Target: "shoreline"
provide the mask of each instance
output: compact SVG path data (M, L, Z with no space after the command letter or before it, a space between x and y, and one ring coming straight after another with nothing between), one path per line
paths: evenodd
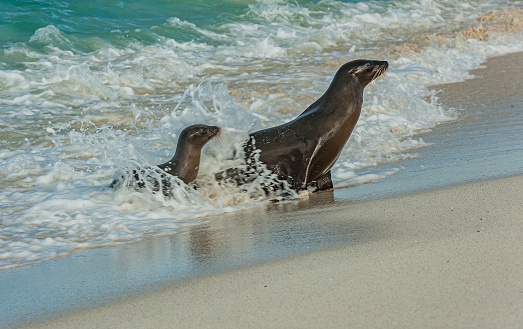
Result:
M471 243L479 243L467 234L475 221L454 223L451 216L440 225L452 232L451 236L441 236L438 216L449 213L448 205L456 202L460 205L449 210L470 217L478 216L468 193L481 195L483 203L476 205L482 209L490 205L498 211L501 227L498 232L493 219L488 229L501 235L479 241L501 252L506 248L514 255L521 254L519 245L499 248L489 245L508 243L522 228L516 221L518 202L518 193L510 194L508 200L499 200L488 196L521 190L523 178L523 150L514 137L522 132L517 117L510 117L514 105L521 110L523 102L518 92L522 82L520 65L503 74L493 77L508 62L521 61L523 53L515 53L487 60L487 68L471 72L488 77L442 86L445 90L440 96L443 103L462 107L460 120L437 127L421 137L434 145L417 151L418 158L383 166L402 168L398 173L381 181L313 195L307 200L301 200L211 217L207 223L186 229L171 236L148 238L133 244L75 252L71 255L48 262L0 271L0 282L9 283L9 287L1 287L6 299L0 303L5 306L10 299L16 302L0 313L0 317L8 319L7 328L67 314L32 327L88 327L103 319L114 318L113 326L142 327L172 327L172 323L155 323L169 318L169 309L159 312L159 300L193 315L193 321L208 319L210 327L221 321L211 315L222 312L223 325L247 327L265 319L257 309L242 309L242 305L234 306L250 321L244 321L220 308L220 297L229 296L228 303L243 299L232 293L262 294L258 285L237 286L233 283L242 281L247 273L252 283L265 273L272 273L262 288L270 288L273 283L281 285L262 297L266 303L280 303L280 308L270 310L281 317L272 326L285 328L284 309L290 314L302 309L310 309L313 305L301 305L299 286L303 291L303 300L315 295L328 299L335 289L317 291L313 282L307 282L306 276L317 277L325 270L335 276L351 272L345 279L350 283L357 283L352 274L363 280L373 275L371 269L392 270L397 265L378 255L411 250L404 260L414 264L426 264L414 252L418 242L412 242L410 238L421 232L427 242L423 256L436 262L436 258L451 255L451 245L457 250L464 246L468 248L467 257L475 257L480 261L494 262L492 251L477 248L487 256L485 260L475 253L473 246L460 244L460 237ZM390 215L403 212L422 213L428 209L417 209L425 205L433 211L424 222L410 222L405 214L392 221ZM302 327L316 322L302 322L313 314L320 318L336 318L341 310L320 308L321 313L305 312L302 320L293 318ZM335 261L323 264L322 258L345 260L369 271L357 273ZM419 290L434 295L436 305L445 296L427 281L421 280L427 290ZM305 264L293 272L305 275L301 282L281 269L296 263ZM365 296L364 288L350 287L361 293L353 298L367 300L376 299L377 288L369 286L371 295ZM490 115L483 105L493 93L490 105L496 107L495 115ZM205 291L218 291L213 303L206 299ZM511 267L522 264L509 255L511 262L496 265ZM483 134L485 118L489 118L493 129ZM194 291L201 291L202 299L198 301L190 297ZM467 263L466 255L458 255L454 261ZM297 290L288 296L282 296L282 292L292 288ZM168 297L174 291L182 302L178 302ZM485 273L493 282L498 272ZM398 201L410 204L410 208L393 204ZM368 305L351 305L353 312ZM423 309L426 315L437 316L431 309ZM478 150L477 145L495 145L496 149L485 147ZM346 322L315 326L336 327ZM447 269L459 277L458 267ZM408 277L398 276L399 280L408 285ZM382 316L398 315L384 309ZM154 317L139 325L146 314ZM521 294L512 298L521 306ZM456 319L456 315L440 314L444 318ZM184 320L180 327L192 320L178 314ZM140 308L144 312L131 312L128 308ZM295 309L284 306L289 302L294 302ZM512 320L523 320L515 312ZM462 98L475 92L465 103ZM373 314L373 310L365 309L365 315ZM472 276L477 269L470 263ZM447 254L438 253L439 248L446 250ZM522 279L512 272L512 279ZM508 85L515 91L507 94ZM407 299L406 292L396 291ZM380 269L380 261L388 267ZM366 258L365 253L370 251L371 258ZM508 157L506 149L514 151ZM497 88L491 89L493 79ZM455 290L463 289L456 283Z

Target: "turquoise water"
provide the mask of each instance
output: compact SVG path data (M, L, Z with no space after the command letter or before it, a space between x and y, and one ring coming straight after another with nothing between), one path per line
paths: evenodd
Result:
M24 42L28 40L37 29L50 25L54 25L63 32L81 39L96 36L112 42L118 42L118 36L112 36L112 31L119 30L123 31L139 29L148 29L165 24L167 18L176 17L199 26L204 26L226 21L241 13L252 1L102 1L98 0L90 1L27 1L5 0L0 5L0 9L3 14L0 22L2 29L0 43L5 47L7 43ZM179 33L182 38L183 33Z
M476 25L480 15L522 5L523 1L429 0L376 1L299 0L217 1L22 1L5 0L0 3L0 127L0 268L30 264L69 254L78 249L137 241L151 235L170 234L185 226L198 224L208 215L263 205L267 200L262 186L254 184L238 188L220 185L213 179L216 172L239 165L242 159L235 157L249 131L280 124L296 116L324 92L339 66L348 61L360 58L388 60L390 67L388 75L366 88L362 115L354 132L333 169L333 178L337 187L345 187L387 177L401 170L375 170L377 165L396 162L416 156L416 149L429 145L415 135L457 117L456 109L443 108L427 86L470 78L468 71L479 66L487 57L523 50L522 32L491 34L487 41L460 37L459 32ZM149 166L164 162L171 157L180 131L188 125L196 123L219 125L223 131L221 140L210 142L203 151L198 190L183 186L169 200L148 191L113 190L106 188L116 171Z
M175 17L181 20L195 25L200 28L212 30L216 27L229 22L236 22L248 13L251 7L256 5L256 0L208 1L197 0L193 1L170 1L166 0L146 1L103 1L99 0L89 1L27 1L5 0L0 5L0 10L3 14L0 20L1 29L0 38L0 44L4 48L15 42L26 42L40 28L53 25L63 32L81 42L89 43L89 37L101 38L113 45L121 44L127 40L135 39L146 44L157 42L150 38L151 34L173 38L179 41L186 41L197 40L201 37L183 29L170 29L165 27L166 21L170 18ZM301 1L288 2L294 6L321 11L322 5L315 1ZM305 26L310 25L311 21L297 19L297 23L301 23ZM80 48L85 51L94 50L87 48ZM285 2L271 1L276 4Z

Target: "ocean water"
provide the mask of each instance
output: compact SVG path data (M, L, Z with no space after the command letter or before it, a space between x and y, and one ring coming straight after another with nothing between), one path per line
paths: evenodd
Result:
M175 233L180 227L201 223L207 215L263 205L270 199L263 191L264 174L259 181L242 188L216 183L214 173L242 162L235 155L249 131L280 124L296 116L325 91L339 65L357 58L389 60L390 68L386 76L366 88L362 114L356 128L333 170L333 181L338 188L392 176L399 169L385 172L371 170L376 165L416 157L416 149L428 145L416 135L448 120L456 120L459 109L442 108L428 86L471 78L468 72L489 57L523 50L523 35L517 21L501 15L493 18L490 12L523 7L523 1L427 0L365 1L254 0L188 1L161 0L68 2L55 0L37 1L5 0L0 3L0 164L0 269L40 262L66 255L78 249L138 241L149 236ZM153 192L108 188L115 172L162 163L172 156L181 129L196 122L222 126L222 135L204 147L197 191L181 184L170 199Z

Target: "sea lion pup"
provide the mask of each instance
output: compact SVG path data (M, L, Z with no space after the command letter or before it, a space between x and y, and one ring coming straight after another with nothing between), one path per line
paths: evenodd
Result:
M388 68L388 61L356 60L345 64L338 70L326 92L295 119L282 125L254 132L250 134L244 148L247 160L259 156L259 161L263 163L282 180L287 180L291 187L297 191L306 189L309 185L321 190L333 188L330 171L352 132L360 115L363 98L363 90L370 82L384 74Z
M197 124L186 127L180 134L175 153L172 159L164 163L157 166L159 168L142 168L132 170L131 179L127 178L123 173L119 172L115 174L115 178L109 187L116 188L123 184L136 189L143 189L148 185L153 192L161 191L166 196L170 196L171 182L169 175L175 176L186 184L193 183L198 175L201 155L201 150L206 143L219 134L220 127Z
M176 176L186 184L193 183L198 174L201 154L201 150L206 143L219 134L220 128L216 126L209 126L200 124L196 124L187 127L181 132L175 153L172 159L165 163L158 165L159 168L171 175Z

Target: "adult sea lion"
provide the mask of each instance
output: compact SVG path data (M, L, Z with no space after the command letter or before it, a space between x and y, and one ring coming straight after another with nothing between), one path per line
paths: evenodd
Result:
M117 173L110 187L119 187L124 182L130 187L137 189L144 188L149 185L153 192L162 191L164 195L170 196L170 192L171 184L167 174L177 177L186 184L193 183L198 174L201 154L201 150L206 143L219 134L220 127L197 124L186 127L180 134L175 153L172 159L164 163L157 166L159 168L142 168L132 170L131 179L126 179L126 175L120 172Z
M321 190L332 188L331 169L352 132L360 115L363 98L363 90L370 82L379 77L388 69L388 61L356 60L345 64L338 70L326 92L295 119L282 125L254 132L250 136L244 147L247 159L251 158L259 152L259 161L263 163L282 180L287 180L294 190L303 190L312 185Z

